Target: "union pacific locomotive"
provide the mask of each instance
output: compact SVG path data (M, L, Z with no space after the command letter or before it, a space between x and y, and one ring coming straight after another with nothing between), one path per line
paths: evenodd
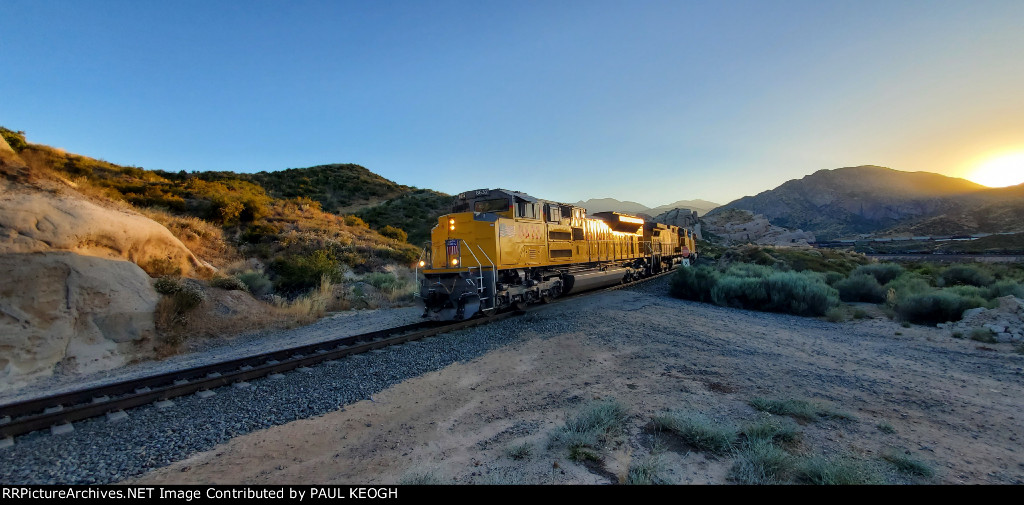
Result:
M613 212L601 212L588 217L584 208L535 198L523 193L501 189L482 189L457 194L451 213L440 217L420 262L423 276L420 282L420 297L424 304L424 316L437 320L465 319L480 313L486 316L507 308L524 308L528 303L545 302L564 294L626 282L652 275L694 259L696 254L694 238L689 230L658 223L646 223L639 217Z

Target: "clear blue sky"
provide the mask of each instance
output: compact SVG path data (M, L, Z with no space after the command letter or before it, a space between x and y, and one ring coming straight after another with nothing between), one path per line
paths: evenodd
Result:
M655 206L681 199L703 198L722 203L822 169L867 164L962 175L994 153L1024 152L1024 1L665 1L281 1L89 1L4 0L0 14L0 125L28 132L29 140L118 163L154 169L260 171L334 163L358 163L396 182L453 193L480 187L503 187L563 201L609 196Z

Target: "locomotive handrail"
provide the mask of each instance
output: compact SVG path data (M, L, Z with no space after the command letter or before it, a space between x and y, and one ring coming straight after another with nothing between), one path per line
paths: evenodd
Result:
M496 281L497 275L496 266L479 244L478 243L478 248L491 265L492 269L492 288L489 299L491 303L491 307L494 308L497 306L496 297L497 290L496 289ZM482 271L481 274L482 277Z
M456 239L466 245L466 249L470 252L477 264L478 272L478 276L479 282L478 287L483 287L483 281L482 270L483 266L473 251L470 245L463 239ZM472 267L467 267L466 266L467 270L471 270ZM493 269L493 262L492 267Z

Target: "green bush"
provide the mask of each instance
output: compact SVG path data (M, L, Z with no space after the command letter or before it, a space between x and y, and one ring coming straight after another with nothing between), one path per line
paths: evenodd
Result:
M1000 280L987 288L985 298L992 299L1004 296L1011 295L1020 298L1024 298L1024 285L1012 280Z
M995 280L993 275L979 267L968 265L952 265L944 270L941 274L941 278L946 286L963 285L969 285L981 287L985 287L991 285Z
M210 281L210 286L226 290L232 290L249 291L248 285L238 278L233 276L227 277L216 277Z
M670 291L674 297L705 302L711 301L710 294L718 280L720 273L712 267L702 265L697 267L687 268L679 268L672 277Z
M276 283L277 290L286 293L295 294L310 290L320 285L321 279L325 276L332 282L339 282L341 278L340 263L332 252L323 250L318 250L308 255L288 255L274 260L271 264L271 268L277 276Z
M11 148L17 153L19 153L27 147L27 144L24 131L13 131L0 126L0 134L6 141Z
M817 316L824 315L829 308L838 304L838 292L833 288L829 286L818 276L811 274L799 272L777 272L767 278L770 302L765 310L775 311L807 316Z
M898 264L892 263L876 263L858 266L851 274L851 276L860 274L873 276L879 284L885 284L897 278L905 272L904 268Z
M974 328L970 333L970 339L976 341L986 343L996 343L997 341L994 334L990 329L986 328L978 327L980 328Z
M267 276L261 272L255 271L247 271L237 275L238 279L247 286L249 292L256 296L263 296L273 293L273 284Z
M408 238L408 234L403 230L399 228L393 226L387 225L382 228L378 231L380 235L397 240L401 242L406 242Z
M824 273L824 278L825 282L831 286L835 287L836 283L847 278L842 273L831 271Z
M917 274L908 272L902 275L898 278L888 283L884 286L887 291L887 302L891 305L906 297L914 295L930 293L936 289L930 285L927 279Z
M885 301L885 295L886 291L876 278L876 277L863 272L859 273L856 270L849 278L839 281L833 285L838 291L840 299L847 302L861 302L880 303Z
M895 311L902 319L918 324L929 324L933 325L942 322L960 320L965 310L986 305L986 300L976 296L964 297L950 290L939 291L921 294L913 294L901 298L894 307Z
M777 271L770 267L746 263L733 264L725 273L720 273L713 268L704 266L680 269L673 277L671 291L674 296L699 301L710 301L716 305L755 310L782 312L808 316L821 316L832 306L838 305L838 292L825 283L822 276L811 272Z

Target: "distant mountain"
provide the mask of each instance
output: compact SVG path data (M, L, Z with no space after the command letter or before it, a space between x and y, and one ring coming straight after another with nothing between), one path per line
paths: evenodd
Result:
M585 201L578 201L575 205L586 209L589 214L612 211L631 214L642 213L647 213L648 207L642 204L631 201L621 201L611 198L602 198L598 199L589 199Z
M704 215L721 205L716 203L700 199L695 200L683 200L653 208L648 210L647 213L653 215L658 215L674 209L689 209L695 211L700 215Z
M622 201L612 198L600 198L578 202L574 205L586 208L589 214L600 212L613 211L630 214L643 214L649 216L656 216L677 208L689 209L697 212L700 216L719 206L719 204L703 200L682 200L669 204L651 208L639 203L631 201Z
M1019 231L1024 229L1024 188L990 188L962 179L926 172L905 172L877 166L861 166L818 171L799 180L791 180L774 189L728 203L720 209L740 209L763 215L773 224L787 228L808 230L825 240L861 234L889 234L899 232L931 234Z

